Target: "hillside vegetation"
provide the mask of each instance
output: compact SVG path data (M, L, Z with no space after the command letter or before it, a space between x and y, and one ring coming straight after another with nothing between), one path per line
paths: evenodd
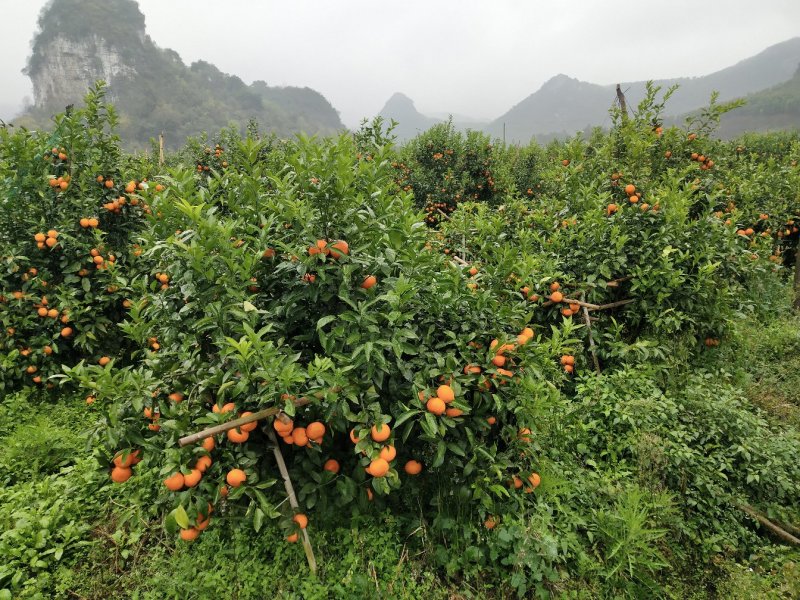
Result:
M250 122L258 122L263 129L285 137L298 132L329 135L344 129L337 112L321 94L309 88L271 87L261 80L248 85L236 76L225 74L208 62L198 61L187 67L175 51L158 48L146 34L144 18L135 0L53 0L42 12L27 69L37 93L36 106L16 122L29 127L49 127L49 116L70 104L79 104L84 89L99 79L106 79L120 117L118 132L127 147L140 149L148 146L151 139L164 132L169 146L177 149L186 137L219 130L232 124L243 131ZM66 43L70 52L63 53Z

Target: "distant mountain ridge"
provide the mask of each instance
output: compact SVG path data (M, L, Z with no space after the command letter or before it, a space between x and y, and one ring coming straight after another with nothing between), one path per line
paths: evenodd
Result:
M581 81L563 74L559 74L545 82L541 88L518 103L505 113L488 124L473 128L483 130L494 138L504 138L509 142L526 143L533 137L543 140L558 136L567 136L594 126L601 126L608 123L608 111L615 99L615 84L603 85ZM678 84L678 89L665 107L665 116L674 117L688 113L706 105L713 91L720 92L720 101L728 101L762 91L790 80L797 71L800 64L800 36L769 47L755 56L743 60L729 67L705 76L655 80L655 84L665 88ZM388 103L380 113L385 118L393 118L401 123L396 132L401 141L429 127L431 118L416 112L395 112L393 103ZM645 95L646 81L620 82L629 106L635 107ZM794 88L790 85L781 92L782 96L791 95ZM778 118L773 115L773 122L789 120L787 116ZM744 108L725 118L729 121ZM413 102L404 95L405 101L413 107Z
M67 104L78 104L95 80L102 79L109 83L109 96L120 112L120 135L127 146L142 147L162 130L174 145L181 144L187 136L217 131L231 124L243 127L252 119L258 122L262 129L286 136L302 131L311 134L332 134L345 128L336 109L319 93L306 87L271 87L261 80L247 86L239 77L223 73L212 64L202 61L186 66L175 51L157 47L146 33L144 16L135 0L53 0L42 12L39 19L39 31L33 42L33 50L26 69L34 88L34 107L18 123L24 125L43 125L54 111L62 111Z

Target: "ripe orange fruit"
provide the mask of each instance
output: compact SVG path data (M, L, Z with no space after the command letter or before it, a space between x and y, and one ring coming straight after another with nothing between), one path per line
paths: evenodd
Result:
M202 478L202 473L199 469L195 468L190 470L189 474L184 475L184 485L191 488L196 486Z
M390 462L394 460L396 456L396 448L391 445L387 445L382 448L379 455L380 457L388 462Z
M470 268L469 273L472 277L473 276L477 275L478 271L478 269L474 266Z
M40 307L37 311L37 313L41 318L47 317L48 313L48 309L44 307Z
M563 301L563 294L559 291L555 291L557 292L552 293L549 298L553 303L559 303Z
M534 489L540 485L541 479L540 475L537 473L533 473L527 478L531 485L531 488Z
M429 399L426 404L427 410L435 415L439 416L445 413L446 409L446 405L444 401L439 398L434 396Z
M53 351L52 347L48 345L43 347L43 351L45 355L50 355L54 352Z
M321 438L325 435L326 429L324 425L320 422L311 422L306 428L306 433L309 439L316 439Z
M206 470L211 466L212 462L211 457L205 455L198 458L195 465L195 469L204 474Z
M352 428L350 432L350 438L353 444L357 444L360 440L359 439L355 434L355 428Z
M454 392L449 385L440 385L437 389L436 395L447 404L455 400Z
M43 233L39 232L34 235L34 238L36 242L43 242L46 240L47 236Z
M168 399L176 403L180 403L184 398L184 395L180 392L174 392L170 394L169 393Z
M58 243L56 238L48 237L45 242L45 244L48 248L52 248Z
M273 427L278 434L282 437L285 437L286 435L290 435L294 427L292 419L285 423L280 420L276 418L273 423Z
M575 361L575 360L574 356L570 355L563 355L560 360L561 364L564 365L574 365Z
M294 534L291 534L286 537L286 541L290 543L296 543L298 540L298 534L296 533L292 533Z
M306 529L308 524L308 520L307 516L301 513L295 514L292 520L298 525L300 529Z
M230 470L226 476L226 482L232 487L238 487L247 480L246 473L242 470L237 468Z
M363 289L367 290L372 288L377 282L377 278L373 275L369 275L365 279L360 286Z
M340 470L340 465L338 461L334 459L328 459L324 464L323 469L332 473L337 474Z
M210 523L210 517L205 517L204 515L200 514L197 519L195 528L199 531L203 531L207 528Z
M418 475L422 470L422 464L414 459L407 461L404 467L405 472L410 475Z
M382 423L378 423L380 424L373 425L371 429L371 438L376 442L383 442L389 439L391 433L391 429L388 424Z
M111 188L115 185L114 184L113 180L109 179L107 180L106 180L104 184L106 188L110 189Z
M131 477L132 473L132 469L129 467L115 466L112 470L111 474L111 478L114 483L123 483Z
M211 436L210 436L202 440L202 446L207 452L211 452L215 447L215 442L213 437Z
M458 417L463 415L463 411L461 409L455 408L447 408L445 412L446 416L452 418Z
M491 529L490 530L495 528L497 524L497 522L494 517L489 516L486 520L485 519L484 525L487 529Z
M502 367L506 364L507 360L505 356L499 354L494 357L493 357L491 363L498 367Z
M551 283L549 287L550 291L554 292L558 291L561 287L560 283L556 281L552 283Z
M164 485L171 491L177 491L181 490L184 486L184 476L181 472L177 472L172 475L164 480Z
M182 529L180 533L180 538L184 541L194 541L200 534L200 529L194 528Z
M389 469L389 464L384 458L379 458L372 461L366 469L367 473L375 477L379 478L384 476L388 473Z
M347 255L349 254L349 247L348 242L341 240L335 242L331 245L330 256L335 259L340 259L342 254Z
M495 425L497 421L496 417L492 416L491 416L486 419L487 423L491 426Z
M124 452L120 452L116 454L113 460L113 464L118 467L129 468L139 462L140 450L136 450L128 453L125 457Z
M309 444L309 440L306 429L307 428L299 427L293 430L291 435L293 440L294 444L301 447L307 446Z
M57 309L51 308L53 309L51 309L47 311L47 316L54 319L58 317L58 313L59 314Z
M106 356L104 356L100 358L98 362L100 366L105 366L111 361L110 357Z
M635 185L631 184L627 184L624 189L627 196L631 196L635 194L636 190L636 189Z
M225 497L227 497L229 493L229 488L225 485L221 485L219 489L220 496Z
M532 440L530 436L532 431L528 428L521 428L518 433L518 439L525 443L530 443Z
M237 444L246 442L249 438L249 433L243 431L239 428L235 428L227 431L226 434L229 441Z

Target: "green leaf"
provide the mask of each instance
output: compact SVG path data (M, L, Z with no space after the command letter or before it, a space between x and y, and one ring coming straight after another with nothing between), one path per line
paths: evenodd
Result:
M253 524L255 532L258 533L261 529L263 525L264 521L265 515L261 508L256 508L254 512L253 520Z
M183 506L181 505L174 511L174 515L175 521L181 529L185 529L189 527L189 518Z

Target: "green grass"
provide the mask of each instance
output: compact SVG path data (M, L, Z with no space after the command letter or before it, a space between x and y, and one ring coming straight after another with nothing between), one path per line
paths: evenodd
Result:
M334 523L319 523L309 529L320 568L315 578L309 573L301 545L285 543L277 528L267 526L258 534L220 506L208 530L193 544L178 543L164 532L159 508L148 502L160 478L145 470L123 486L110 485L106 468L96 462L90 436L97 413L78 396L66 394L54 403L24 392L3 398L0 421L0 600L12 597L2 589L14 586L16 598L131 598L146 599L216 597L227 598L514 598L519 565L535 563L535 556L524 557L524 544L511 565L490 570L470 564L474 531L452 506L453 527L445 533L414 527L385 510ZM767 417L777 431L800 427L800 317L787 312L771 317L757 314L740 322L708 367L711 380L723 375L748 396L742 406ZM800 550L781 545L760 531L755 551L746 559L727 549L703 564L692 560L690 553L682 556L657 536L645 547L655 561L666 559L670 567L654 574L664 597L705 599L794 598L800 594ZM593 598L611 595L604 577L618 555L586 555L581 570L561 573L562 581L541 587L554 597ZM507 523L507 531L538 537L548 532L566 545L557 528L565 523L561 510L581 515L581 501L561 492L560 499L577 503L570 507L553 505L536 523ZM597 532L599 547L611 551L617 539L635 540L628 531L613 524L626 513L610 504ZM625 474L606 491L612 497Z

